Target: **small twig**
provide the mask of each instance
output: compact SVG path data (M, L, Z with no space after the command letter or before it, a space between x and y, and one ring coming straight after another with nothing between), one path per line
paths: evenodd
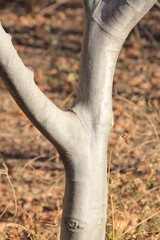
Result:
M128 233L134 229L138 227L149 220L154 217L160 213L160 210L157 211L157 212L153 214L149 217L145 219L138 224L132 227L125 232L120 236L117 238L117 240L121 238Z
M154 140L149 140L144 142L129 150L128 153L130 153L137 149L138 148L139 148L151 143L156 142L155 138Z
M1 219L2 217L6 212L8 208L8 203L5 207L5 208L1 214L0 217Z
M114 215L114 207L112 195L110 195L111 206L112 218L112 240L116 239L114 237L115 228Z
M33 220L31 216L26 212L22 206L22 205L19 201L19 205L23 213L27 216L28 216L28 217L33 224Z
M15 223L8 223L4 224L4 225L0 227L0 233L4 233L5 228L7 231L9 227L10 229L11 227L16 228L20 228L24 230L27 234L29 234L30 239L33 240L34 240L31 233L29 232L27 228L26 228L22 225Z
M49 178L43 176L39 173L37 171L30 163L28 166L29 167L34 171L36 175L40 177L41 179L49 181L49 180L53 180L58 178L57 177L53 177Z
M17 205L17 199L15 191L12 183L10 177L8 173L8 168L6 164L5 164L3 160L3 165L5 169L5 171L3 172L1 172L1 174L6 175L8 181L10 186L11 186L12 191L14 199L15 207L14 215L13 218L15 218L17 214L17 208L18 210Z
M62 107L66 107L65 106L72 97L74 96L75 92L71 92L65 100L63 101L62 106Z
M136 201L137 204L143 197L152 192L156 190L160 189L160 186L157 186L147 191L139 197Z
M110 176L111 166L111 162L113 150L115 145L114 143L114 146L111 148L109 156L108 168L108 172L107 185L107 194L109 194L109 184Z
M45 158L45 155L41 155L43 156L39 156L34 158L27 163L25 165L23 168L23 172L25 169L25 168L29 167L34 171L36 175L45 180L52 180L57 178L55 177L47 178L43 176L39 173L37 171L32 165L35 161L41 158Z
M135 35L138 40L141 38L140 32L137 24L134 28Z
M159 45L155 38L154 37L148 30L144 28L144 32L145 32L149 39L155 47L155 48L159 49Z
M59 1L55 3L54 3L47 7L43 9L40 13L41 15L50 14L54 12L57 8L64 4L69 2L69 0L63 0Z
M54 220L55 224L58 225L58 224L57 220L60 215L62 218L62 209L60 209L59 205L58 207L59 211L57 215ZM58 239L60 239L60 228L57 235Z
M52 229L52 232L46 240L50 240L53 236L54 232Z
M111 164L112 155L114 148L118 141L121 137L124 138L124 136L125 132L123 132L115 141L115 142L112 147L110 151L109 157L108 168L107 183L107 194L109 194L109 182L110 178Z
M159 143L160 141L159 134L151 118L141 109L139 109L139 108L136 104L129 100L119 95L116 95L117 98L130 104L133 106L136 106L134 107L138 109L136 110L141 113L148 121L152 127L156 137L157 142Z
M23 171L24 171L27 166L34 163L35 161L41 159L41 158L45 158L45 155L41 155L32 159L24 165L22 172Z
M60 210L57 215L54 219L55 224L57 225L57 218L60 216L62 216L62 210Z

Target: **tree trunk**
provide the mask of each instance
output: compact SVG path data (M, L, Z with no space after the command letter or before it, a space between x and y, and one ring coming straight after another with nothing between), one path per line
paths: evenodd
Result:
M61 236L61 240L67 240L88 239L92 236L92 240L100 240L104 239L105 235L106 216L107 198L107 187L106 183L107 175L106 147L106 145L103 150L102 147L97 145L96 139L93 138L92 148L88 149L86 156L80 156L80 161L84 163L85 169L81 167L72 171L68 169L66 172L66 186L64 199L63 214L62 227ZM84 149L80 149L80 151L84 152Z
M32 122L46 137L50 142L54 144L59 152L64 164L66 173L66 186L64 199L63 214L61 233L61 240L105 240L105 234L106 215L107 205L107 150L108 138L113 124L112 101L112 85L115 68L119 52L127 36L135 25L154 4L157 0L84 0L85 18L85 27L81 58L80 71L77 99L73 107L68 111L62 111L46 98L46 97L37 87L34 82L33 75L23 64L12 44L10 36L6 34L1 25L0 28L0 72L7 87L14 99Z

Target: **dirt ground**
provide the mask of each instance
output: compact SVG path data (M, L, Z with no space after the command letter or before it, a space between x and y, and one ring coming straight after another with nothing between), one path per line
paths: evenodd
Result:
M160 23L160 8L156 5L141 21L134 29L128 37L120 54L114 79L113 102L115 124L109 141L108 157L110 177L106 234L106 240L146 239L151 240L160 240ZM23 114L8 93L0 78L0 239L49 240L55 240L59 238L65 180L63 165L55 149L35 128ZM6 31L12 35L14 44L25 65L34 70L36 83L42 91L62 109L67 109L73 104L76 94L79 64L83 30L83 12L81 0L37 1L8 1L0 2L0 20Z

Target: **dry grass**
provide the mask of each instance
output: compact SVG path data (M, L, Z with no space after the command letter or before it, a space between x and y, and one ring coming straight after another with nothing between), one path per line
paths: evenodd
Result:
M154 8L130 35L120 55L116 71L114 85L113 104L115 119L115 124L109 141L108 158L108 197L108 206L106 236L107 240L144 240L160 240L160 130L160 80L160 72L159 65L160 61L159 26L160 16L158 8ZM8 239L39 240L59 240L62 209L62 203L65 181L63 166L55 149L39 133L28 121L4 89L4 85L0 84L0 152L2 153L0 167L0 240ZM11 32L15 29L14 37L17 49L25 61L25 64L33 67L35 71L36 81L45 94L59 106L66 109L73 103L77 86L79 60L80 56L80 46L82 39L83 19L82 10L78 5L72 9L73 2L70 7L64 6L56 11L53 15L45 16L34 14L21 15L21 11L15 14L8 11L8 15L1 13L1 19L6 28Z

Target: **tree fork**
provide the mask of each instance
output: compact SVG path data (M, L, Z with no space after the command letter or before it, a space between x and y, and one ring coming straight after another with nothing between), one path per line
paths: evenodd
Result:
M66 185L64 198L63 215L61 231L61 240L105 240L105 232L107 201L107 159L106 159L108 139L113 124L112 101L112 92L113 78L118 55L125 40L131 30L156 2L155 0L84 0L85 20L85 26L80 67L80 72L77 97L74 106L68 111L62 111L51 102L39 89L35 84L33 77L33 73L25 67L18 55L12 44L10 35L7 35L0 24L0 72L6 86L17 103L32 122L52 144L54 144L59 152L65 167L66 177Z

